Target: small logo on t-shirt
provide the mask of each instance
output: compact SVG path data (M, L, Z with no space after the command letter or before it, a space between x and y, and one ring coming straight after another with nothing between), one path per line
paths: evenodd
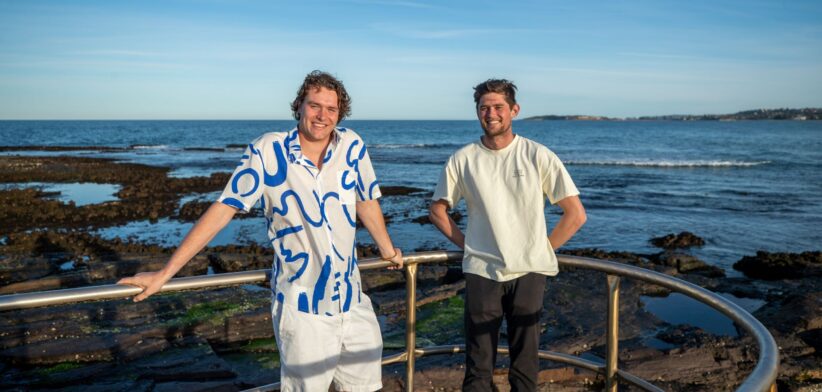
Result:
M524 170L516 169L515 169L513 173L513 177L523 177L525 174Z

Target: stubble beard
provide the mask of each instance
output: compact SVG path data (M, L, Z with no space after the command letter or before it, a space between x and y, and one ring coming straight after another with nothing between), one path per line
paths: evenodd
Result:
M484 123L483 129L486 137L487 138L492 138L503 135L508 132L511 131L511 126L510 126L496 130L489 129Z

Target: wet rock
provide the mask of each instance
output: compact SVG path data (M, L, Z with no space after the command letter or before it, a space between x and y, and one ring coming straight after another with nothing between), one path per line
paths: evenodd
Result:
M803 342L810 346L814 348L815 352L822 353L822 328L816 328L799 333L798 336Z
M421 224L419 225L427 224L431 224L431 222L428 215L423 215L412 219L411 221L414 223Z
M208 177L168 178L168 168L118 162L107 159L99 159L72 157L30 157L8 156L0 158L0 182L26 183L31 182L74 182L109 183L120 184L123 188L115 195L121 200L78 207L74 204L47 199L45 193L34 189L13 189L0 191L0 201L6 208L0 209L0 234L21 231L34 228L82 228L90 225L101 227L123 224L136 220L154 220L172 216L182 194L222 190L230 177L230 173L215 173Z
M611 252L598 249L582 248L580 249L563 249L558 252L561 254L574 256L591 258L614 261L639 266L643 266L649 264L648 258L644 255L627 252Z
M175 217L177 219L186 222L196 222L215 201L200 201L196 200L185 203L180 209ZM263 216L263 212L258 208L254 208L248 213L239 213L234 215L234 219L238 219L259 218Z
M175 392L179 391L194 392L231 392L243 390L235 384L233 380L226 380L224 381L201 381L179 382L168 382L156 384L152 390L152 392Z
M114 369L116 365L113 363L97 363L85 365L78 365L72 362L67 362L68 366L62 366L65 370L61 369L60 365L49 368L39 369L21 374L16 377L9 380L5 380L4 384L9 385L17 384L26 387L21 390L27 390L31 387L50 388L60 388L61 391L72 389L65 386L85 383L90 379L104 375ZM125 391L125 389L115 387L107 390L118 390ZM128 383L131 388L136 387L135 382ZM81 390L86 391L89 386L83 386ZM89 388L92 390L102 391L102 389ZM73 389L78 392L81 388L77 387Z
M270 305L266 304L243 313L220 319L198 324L192 330L196 335L206 340L213 345L229 345L239 342L244 342L255 339L260 339L273 337L273 327L271 317Z
M179 220L189 222L193 222L198 220L203 214L214 202L194 201L186 203L180 208L176 217ZM243 215L242 213L237 215Z
M107 240L95 235L81 232L46 231L33 231L31 232L15 233L8 235L5 245L0 246L0 253L8 255L26 255L79 260L90 259L116 259L121 254L170 254L172 249L154 245L124 241L118 238Z
M83 362L111 361L115 359L112 348L116 345L112 337L88 336L76 338L67 338L58 340L46 341L12 348L0 351L0 358L13 364L35 365L40 364L53 364L72 361Z
M406 290L402 289L387 290L383 289L382 290L368 293L375 307L375 311L379 314L388 316L395 320L404 316L407 310L406 294ZM457 295L463 291L465 286L465 281L460 281L455 283L423 287L418 287L416 294L416 299L418 307L448 299Z
M430 191L414 187L400 186L380 186L380 191L383 196L388 196L409 195L422 193Z
M813 252L791 253L771 253L763 251L758 251L756 256L745 256L733 265L734 269L741 271L747 276L758 279L774 280L777 279L798 279L822 276L822 252L817 251Z
M164 350L170 342L191 335L218 345L273 336L270 314L270 294L266 291L249 291L239 287L206 291L156 295L144 302L134 303L120 300L4 312L4 317L0 318L0 358L5 362L17 364L53 364L67 361L80 362L127 360Z
M645 346L640 339L620 342L620 368L651 382L665 390L688 391L719 390L734 390L750 372L756 362L757 352L752 337L737 338L713 335L695 327L685 325L668 327L657 335L658 339L671 343L677 347L663 350Z
M356 247L356 252L358 259L362 259L366 258L377 257L377 258L381 257L380 253L376 245L370 244L365 245L357 244Z
M666 390L683 391L733 390L741 383L742 379L752 367L750 363L754 361L755 357L751 351L744 348L735 348L723 347L721 352L734 351L734 356L741 355L745 358L741 363L727 357L715 357L716 350L711 347L680 350L673 350L667 353L650 349L633 352L630 360L625 361L621 368Z
M224 254L233 255L255 255L253 256L262 255L268 257L269 263L267 268L270 268L271 262L273 260L274 254L273 249L269 246L262 246L255 243L247 245L231 245L211 247L207 247L201 252L211 255L220 255Z
M218 251L213 249L208 249L208 259L210 264L213 268L215 273L222 273L246 271L265 269L270 269L274 258L273 254L253 253L249 254L229 253L226 251Z
M104 146L42 146L28 145L26 146L0 146L0 151L53 151L89 151L112 152L128 151L128 149L120 147Z
M678 273L696 273L710 277L725 277L724 269L712 266L693 256L681 253L671 251L667 251L656 255L651 258L652 261L662 265L675 267Z
M160 358L155 358L151 361L142 361L133 365L138 372L141 378L150 379L156 382L172 381L176 382L185 381L199 381L234 378L236 375L225 361L218 357L205 341L200 342L181 348L177 348L164 352Z
M575 270L573 271L562 271L555 277L548 277L543 303L544 307L540 320L544 330L540 337L540 344L555 351L573 354L578 354L589 351L591 347L605 344L605 334L607 326L607 288L606 275L592 271ZM620 338L627 339L638 336L642 330L657 327L662 322L641 308L640 291L635 281L623 279L620 284Z
M419 358L415 366L414 391L461 391L465 371L463 363L464 354L460 354ZM538 372L538 391L555 391L572 392L593 391L588 380L594 378L593 373L568 367L545 367L548 363L544 361L540 364L544 367ZM383 392L396 392L405 391L404 368L396 365L383 368ZM496 391L511 391L508 379L508 362L506 357L499 356L493 379Z
M607 260L653 270L670 275L676 275L677 271L675 267L662 267L651 261L655 259L656 255L647 255L631 253L632 252L606 251L599 249L582 248L580 249L562 249L558 254ZM633 282L642 295L664 296L670 294L669 290L661 286L640 281ZM566 271L575 271L575 268L560 265L560 275Z
M822 292L813 292L809 293L797 293L789 295L779 300L770 302L755 312L754 316L758 319L770 329L776 331L786 334L792 334L809 330L813 330L822 328Z
M0 286L12 283L37 279L55 273L59 271L59 262L49 258L43 257L36 257L20 256L18 255L5 258L0 258Z
M704 245L705 241L701 238L687 231L684 231L678 234L669 234L665 236L653 238L650 240L651 244L657 247L666 249L687 248L696 246L699 247Z
M371 270L366 273L361 272L361 278L363 286L363 291L367 293L378 291L382 291L393 290L405 287L405 277L403 271L382 269L378 270Z
M61 392L147 392L152 391L154 387L154 383L149 380L136 380L124 379L112 381L96 382L96 378L84 380L71 386L67 386L68 383L53 383L58 387Z
M427 214L412 219L411 221L422 225L425 224L432 224ZM454 222L459 224L463 218L463 215L458 211L452 211L449 215L454 221Z
M145 302L109 301L3 313L0 321L0 380L6 388L7 374L19 374L25 363L38 363L38 369L45 369L72 354L83 356L71 360L85 366L119 363L117 367L87 379L67 374L63 380L77 387L86 382L90 391L105 385L109 390L154 388L245 388L259 383L247 384L231 366L219 365L212 381L151 378L146 374L161 374L153 369L135 371L134 362L160 363L165 352L207 342L218 358L250 340L272 337L268 291L252 295L239 288L155 296ZM812 277L787 281L752 281L746 278L717 278L698 274L702 265L680 257L573 249L569 253L612 260L674 274L702 286L755 298L767 298L771 303L756 314L773 331L781 350L780 383L794 389L811 386L819 368L819 355L818 298L799 295L820 292ZM648 379L670 390L731 390L752 368L757 348L747 337L736 342L695 330L681 329L660 337L684 346L675 350L630 349L619 356L636 375L647 364ZM606 303L604 274L564 267L559 276L549 279L545 296L545 310L540 321L543 331L541 347L568 353L596 352L603 347ZM4 261L22 258L73 261L77 269L66 276L77 276L81 270L91 279L107 279L113 275L107 264L123 262L118 272L143 266L152 270L170 254L170 249L103 239L77 233L54 232L10 233L0 248L0 272ZM363 278L378 310L389 312L380 317L402 326L405 306L404 278L401 271L363 271ZM622 280L620 335L624 342L664 325L642 309L639 295L646 293L644 283ZM219 271L269 268L273 254L269 247L235 246L206 249L200 257ZM464 281L456 263L449 266L422 266L419 271L418 297L421 304L440 301L458 295ZM447 389L452 381L456 391L462 378L461 354L419 372L418 379L440 388ZM552 371L550 378L570 377L564 384L559 380L542 387L555 391L559 382L565 390L584 390L583 377L561 369ZM386 390L401 383L402 369L396 379L386 375ZM361 258L376 256L373 248L360 248ZM208 369L192 369L190 374L208 374ZM199 180L203 188L213 185L209 180ZM24 359L23 350L28 350L33 359ZM110 362L92 362L109 357ZM11 260L6 271L15 269ZM33 380L22 376L15 380ZM504 379L504 369L497 376Z
M74 271L63 272L45 277L0 286L0 294L4 294L61 289L99 284L106 282L112 283L123 277L130 276L140 272L158 271L167 263L167 256L122 255L123 259L93 260L84 267ZM208 260L205 256L199 255L193 258L180 270L176 276L188 276L205 275L208 267Z

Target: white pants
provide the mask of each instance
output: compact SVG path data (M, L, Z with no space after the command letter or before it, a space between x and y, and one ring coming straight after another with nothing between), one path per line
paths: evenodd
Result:
M369 298L363 294L361 303L352 307L348 312L332 316L305 313L290 305L280 303L274 299L272 307L272 321L280 355L281 373L281 391L286 392L298 391L303 392L327 391L333 380L336 391L369 392L382 389L381 373L382 339L378 323Z

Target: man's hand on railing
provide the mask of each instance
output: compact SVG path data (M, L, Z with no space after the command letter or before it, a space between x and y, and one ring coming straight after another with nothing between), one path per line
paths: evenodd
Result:
M142 272L144 273L139 273L132 277L123 278L118 281L117 284L122 284L137 287L144 291L133 298L133 302L139 302L158 292L167 281L160 272Z
M401 250L398 248L394 248L395 253L392 257L388 258L380 258L385 261L389 261L393 263L393 265L386 267L390 270L398 270L403 268L403 259Z

